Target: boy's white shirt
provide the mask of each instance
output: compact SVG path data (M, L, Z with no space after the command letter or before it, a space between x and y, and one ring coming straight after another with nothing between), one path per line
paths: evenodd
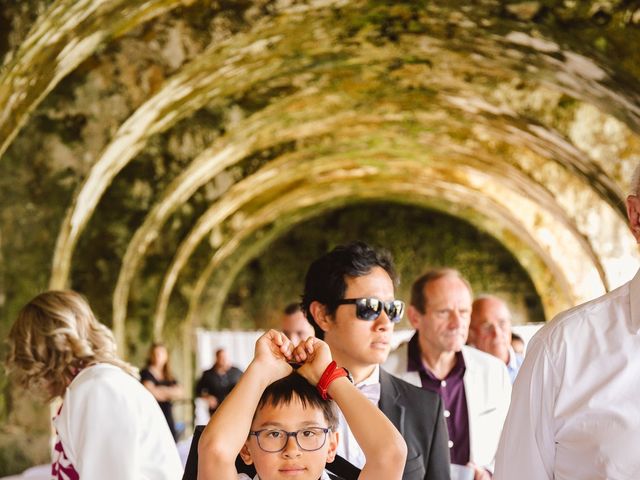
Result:
M253 480L249 476L243 473L241 473L237 475L237 480ZM326 471L327 470L325 470L319 480L330 480L330 479ZM254 480L260 480L257 474L253 479Z
M337 453L342 457L358 468L362 469L366 461L364 453L358 444L353 434L350 430L346 421L341 411L339 411L339 422L338 426L339 438ZM365 385L374 385L380 383L380 368L377 364L371 374L361 382L355 385L360 388ZM380 398L378 397L374 403L378 407Z

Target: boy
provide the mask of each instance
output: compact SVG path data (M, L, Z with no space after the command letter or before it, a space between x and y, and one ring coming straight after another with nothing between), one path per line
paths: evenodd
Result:
M295 348L283 333L271 330L258 339L253 360L234 389L221 405L203 432L198 448L198 480L224 480L247 479L246 474L238 475L235 466L236 455L240 454L245 463L255 465L258 480L275 480L285 478L304 480L324 480L328 478L324 471L325 464L335 458L339 438L335 431L336 415L329 397L337 403L366 455L366 462L359 476L359 480L400 480L406 457L406 444L391 422L353 386L344 370L335 366L328 346L318 339L310 338ZM303 363L294 375L289 361ZM304 378L314 388L310 389L297 375Z

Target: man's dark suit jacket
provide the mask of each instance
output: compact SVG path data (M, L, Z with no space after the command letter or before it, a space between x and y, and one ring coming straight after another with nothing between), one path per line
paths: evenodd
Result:
M443 412L442 400L438 394L418 388L380 369L381 394L379 407L399 431L406 442L408 450L407 461L403 475L403 480L450 480L450 463L449 459L448 434Z

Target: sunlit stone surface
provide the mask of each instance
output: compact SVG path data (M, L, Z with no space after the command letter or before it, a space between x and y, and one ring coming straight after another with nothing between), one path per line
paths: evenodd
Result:
M639 265L636 246L625 225L624 204L632 170L640 159L640 12L633 2L602 1L558 2L352 1L345 0L216 2L209 0L0 1L0 213L0 334L4 337L19 307L41 289L72 287L85 294L105 322L112 326L124 355L139 364L152 337L168 341L179 376L190 391L194 327L260 328L275 325L280 308L297 296L305 261L337 242L361 235L394 249L404 279L399 292L405 296L413 274L431 265L448 263L464 270L478 291L498 292L508 298L518 322L547 320L560 311L616 287L631 277ZM47 458L48 415L12 390L0 376L0 475L17 471Z

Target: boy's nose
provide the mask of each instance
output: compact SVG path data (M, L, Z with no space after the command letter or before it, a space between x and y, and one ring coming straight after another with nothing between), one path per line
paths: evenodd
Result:
M298 445L294 436L290 436L287 438L287 442L283 451L283 455L290 458L300 456L302 453Z

